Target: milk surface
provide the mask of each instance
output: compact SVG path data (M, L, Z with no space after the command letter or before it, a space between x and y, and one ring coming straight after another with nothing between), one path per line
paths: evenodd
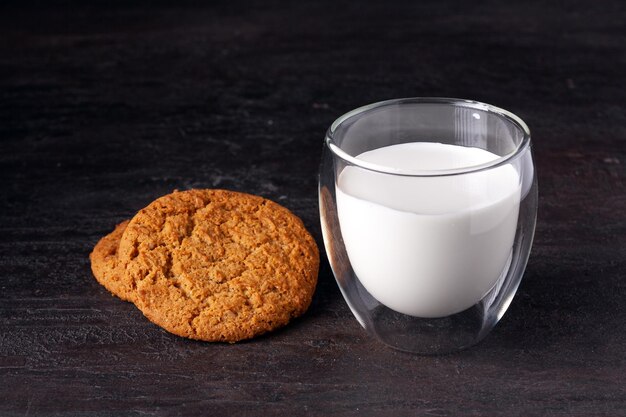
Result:
M443 177L410 177L379 173L352 166L345 167L337 179L337 205L340 227L350 262L359 280L372 296L391 309L407 315L430 318L447 316L467 309L484 297L507 268L517 224L520 196L520 178L514 166L506 165L481 172ZM437 143L407 143L384 147L358 155L358 159L380 165L407 170L429 170L461 168L485 163L500 157L485 150Z

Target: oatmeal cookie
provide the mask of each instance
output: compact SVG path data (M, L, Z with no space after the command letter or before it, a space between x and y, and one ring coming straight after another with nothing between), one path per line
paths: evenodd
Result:
M124 288L135 294L133 300L148 319L174 334L198 340L233 342L253 337L285 325L291 319L304 313L310 304L316 286L319 263L319 253L315 241L305 228L301 220L285 208L267 199L247 194L223 190L190 190L170 194L156 200L138 213L129 223L120 241L118 265L123 274Z
M116 226L112 232L101 239L96 245L90 255L91 267L94 276L98 282L114 295L126 301L132 301L132 294L129 287L124 285L117 267L118 261L118 249L121 237L129 222L129 219Z

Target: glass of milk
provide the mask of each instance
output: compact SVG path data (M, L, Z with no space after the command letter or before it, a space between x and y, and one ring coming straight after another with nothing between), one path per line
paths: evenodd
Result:
M440 98L411 98L385 101L355 109L333 122L326 135L320 174L319 192L321 221L326 251L339 288L357 320L368 332L390 346L401 350L426 354L446 353L470 346L484 338L500 319L510 304L520 282L529 256L535 228L537 205L537 184L531 149L529 128L521 119L508 111L486 104L467 100Z

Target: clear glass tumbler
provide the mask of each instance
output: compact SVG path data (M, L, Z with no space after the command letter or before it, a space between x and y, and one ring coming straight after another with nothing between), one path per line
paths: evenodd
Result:
M440 98L409 98L381 102L362 107L343 115L332 124L326 135L320 171L319 188L320 215L327 256L342 294L359 323L371 334L394 349L425 354L446 353L468 347L483 339L501 318L511 302L521 280L529 256L535 228L537 205L537 183L531 149L529 129L520 118L509 112L487 104L467 100Z

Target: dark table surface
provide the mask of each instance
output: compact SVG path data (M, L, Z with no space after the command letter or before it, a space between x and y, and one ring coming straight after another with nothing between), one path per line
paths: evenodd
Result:
M130 7L121 2L1 4L0 17L0 415L30 416L195 415L483 415L626 416L626 196L624 183L626 159L626 7L622 1L584 2L492 2L405 1L398 4L326 1L189 4L175 6L150 1ZM201 343L173 336L148 322L134 306L110 296L91 276L88 254L98 239L151 200L176 188L218 187L258 194L279 201L300 216L322 246L316 195L318 165L324 131L340 114L366 103L405 96L441 96L471 98L506 108L523 117L531 127L539 176L540 202L535 244L522 285L507 314L488 338L472 349L448 356L422 357L394 351L367 337L342 299L324 255L317 292L309 312L283 330L236 345Z

